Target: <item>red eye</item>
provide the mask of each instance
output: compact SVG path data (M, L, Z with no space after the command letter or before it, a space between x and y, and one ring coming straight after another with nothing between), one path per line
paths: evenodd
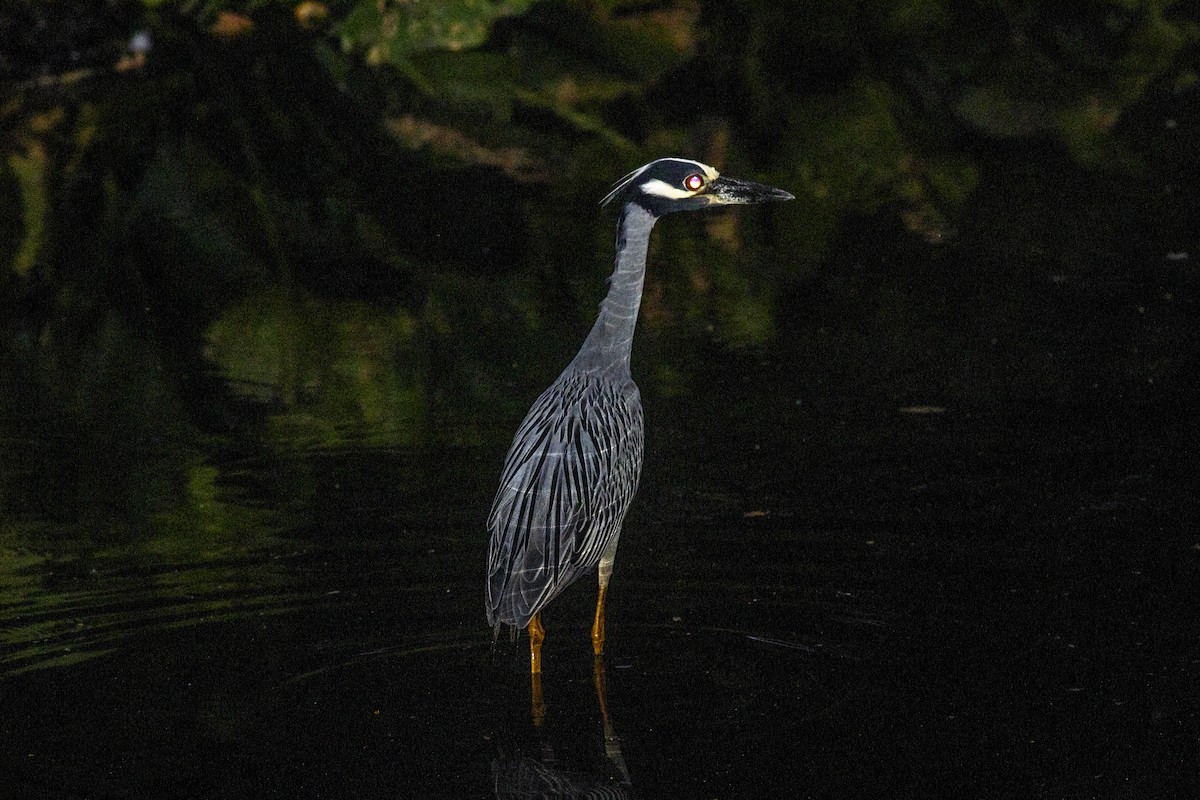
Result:
M683 184L686 189L690 191L696 191L702 188L705 182L704 177L699 174L692 174L684 179Z

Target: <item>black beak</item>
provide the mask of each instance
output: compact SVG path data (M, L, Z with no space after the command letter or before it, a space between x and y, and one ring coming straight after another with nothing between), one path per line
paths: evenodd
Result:
M788 192L758 183L720 176L709 185L707 193L714 205L735 204L749 204L776 201L793 200L794 196Z

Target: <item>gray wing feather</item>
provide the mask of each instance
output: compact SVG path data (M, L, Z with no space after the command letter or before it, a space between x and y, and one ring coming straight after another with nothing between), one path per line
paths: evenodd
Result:
M487 594L488 624L505 623L523 628L534 614L575 579L598 564L601 556L619 535L622 520L636 490L643 453L643 420L637 389L631 382L620 384L600 376L569 372L560 377L534 404L516 434L505 463L501 483L488 520L490 534Z

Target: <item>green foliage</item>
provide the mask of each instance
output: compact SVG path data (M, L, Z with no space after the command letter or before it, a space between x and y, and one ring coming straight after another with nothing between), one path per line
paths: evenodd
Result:
M346 49L362 52L369 63L400 65L417 53L434 50L461 51L478 47L484 43L492 26L498 19L523 13L532 5L532 0L446 0L434 3L416 3L399 0L359 0L337 29Z
M0 28L16 35L0 55L4 155L0 162L0 416L67 419L75 474L90 476L64 514L93 506L186 527L213 507L215 477L186 445L143 470L132 442L185 442L249 405L268 440L330 447L352 439L380 444L485 441L497 412L518 416L526 399L512 384L544 385L589 323L611 263L612 217L594 207L613 178L657 155L691 154L730 172L792 189L797 201L766 213L674 223L657 236L643 319L651 341L714 339L731 346L758 345L774 335L777 291L810 278L848 214L894 218L930 243L950 235L979 178L971 143L1035 136L1058 141L1082 163L1116 170L1135 163L1118 133L1125 112L1154 92L1194 92L1200 25L1194 4L1161 0L1086 0L1071 4L933 0L673 2L308 0L21 1L0 7ZM683 392L686 370L659 363L657 385L665 392ZM7 508L20 510L20 483L0 486ZM145 32L154 46L134 52L133 33ZM54 487L71 480L60 470L46 479ZM215 511L205 529L226 525Z

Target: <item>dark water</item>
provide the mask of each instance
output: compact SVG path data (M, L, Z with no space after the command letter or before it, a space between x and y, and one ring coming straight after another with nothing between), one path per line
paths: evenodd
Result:
M785 310L774 345L750 351L700 345L674 368L690 377L688 393L647 392L648 467L625 529L610 598L603 719L588 638L593 587L582 583L548 610L543 720L534 726L524 641L502 642L493 663L482 612L484 520L514 418L496 410L487 444L447 447L223 445L198 454L209 477L201 514L165 525L195 535L100 538L55 516L56 495L22 501L42 523L0 540L0 764L6 797L695 797L862 796L1183 797L1200 785L1200 687L1198 425L1193 384L1200 346L1195 257L1169 257L1196 245L1184 213L1145 188L1122 195L1107 179L1000 164L955 240L933 248L874 219L851 224L818 280L780 301ZM34 436L24 461L4 467L11 477L60 458L55 441ZM650 336L634 352L642 376L673 356ZM71 503L103 505L102 482ZM523 404L542 388L512 386Z

